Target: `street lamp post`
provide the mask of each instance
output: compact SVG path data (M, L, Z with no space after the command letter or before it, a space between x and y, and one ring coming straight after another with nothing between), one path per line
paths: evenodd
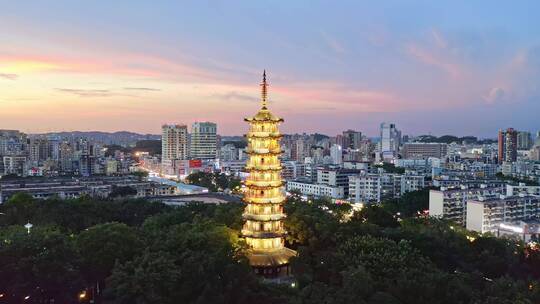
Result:
M30 230L33 226L29 221L28 223L23 226L27 229L27 233L30 234Z

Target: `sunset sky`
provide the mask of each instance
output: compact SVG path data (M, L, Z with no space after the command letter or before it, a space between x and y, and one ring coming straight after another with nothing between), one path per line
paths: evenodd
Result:
M353 1L49 1L0 1L0 129L18 129L28 132L83 130L117 131L124 130L158 134L162 123L191 123L195 121L215 121L223 135L244 134L247 127L242 119L258 110L259 86L263 69L268 71L270 108L285 119L283 132L320 132L332 135L350 127L375 137L381 121L394 121L404 134L447 134L495 137L498 129L509 127L533 131L540 129L540 1L443 1L385 1L381 4Z

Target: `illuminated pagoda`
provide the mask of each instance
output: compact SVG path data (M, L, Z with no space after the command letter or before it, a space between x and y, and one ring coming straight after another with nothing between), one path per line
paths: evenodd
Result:
M246 136L248 143L247 151L249 158L246 165L246 169L249 175L245 182L244 200L247 204L243 216L245 221L242 232L249 247L248 257L250 264L256 273L268 278L286 276L290 274L289 259L297 253L283 245L285 232L283 225L283 220L286 216L283 212L283 205L286 199L281 174L281 164L280 157L281 153L280 140L282 136L279 131L278 126L284 120L273 115L267 108L267 89L266 74L264 71L261 85L262 91L262 107L256 115L245 119L251 126Z

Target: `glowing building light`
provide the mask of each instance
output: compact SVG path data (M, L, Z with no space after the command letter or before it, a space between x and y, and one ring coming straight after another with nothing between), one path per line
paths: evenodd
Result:
M286 198L281 177L281 162L279 158L281 154L280 140L281 136L278 126L284 120L273 115L267 108L267 101L268 85L266 81L266 73L264 73L261 85L261 108L255 116L244 119L249 123L250 127L246 137L248 142L247 152L249 156L246 166L249 175L245 182L244 201L247 205L243 217L245 221L242 232L246 242L250 247L248 258L255 271L266 276L279 276L288 274L288 265L290 257L295 256L296 252L284 246L284 236L285 232L282 221L285 216L283 212L283 204Z

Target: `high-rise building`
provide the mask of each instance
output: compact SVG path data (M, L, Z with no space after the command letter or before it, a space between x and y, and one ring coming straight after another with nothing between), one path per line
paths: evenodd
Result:
M172 160L179 159L184 160L188 158L188 133L186 125L181 125L178 124L174 125L162 125L162 164Z
M334 164L339 165L343 163L343 153L342 148L340 145L334 144L330 149L330 155L332 160L332 164Z
M299 162L304 163L305 159L309 155L308 144L304 138L298 138L292 143L291 148L291 158Z
M347 147L348 145L348 143L346 139L342 134L337 134L335 138L335 144L340 145L342 147Z
M217 124L210 122L196 122L192 124L190 140L190 158L195 159L215 159L217 156Z
M283 220L285 216L283 212L283 205L285 198L281 173L282 168L280 158L281 152L280 141L281 135L277 126L284 120L273 115L267 108L267 89L266 76L264 72L262 86L262 107L256 115L245 119L251 126L247 134L249 158L246 165L249 175L245 182L246 188L244 195L244 200L247 204L243 217L245 221L242 231L247 243L250 247L248 254L248 259L255 272L266 277L277 277L289 274L289 259L297 253L283 245L285 232L283 225Z
M350 130L346 130L348 131L343 131L343 135L345 146L343 146L344 148L359 149L362 139L362 133L358 131Z
M498 134L498 157L499 163L508 162L515 162L517 159L517 131L511 127L506 130L500 130Z
M531 133L526 131L519 131L517 135L517 149L520 150L528 150L533 146L533 142Z
M381 158L385 161L390 161L398 156L399 148L401 141L401 131L397 130L395 124L383 122L380 126L380 138L381 136L380 148Z

